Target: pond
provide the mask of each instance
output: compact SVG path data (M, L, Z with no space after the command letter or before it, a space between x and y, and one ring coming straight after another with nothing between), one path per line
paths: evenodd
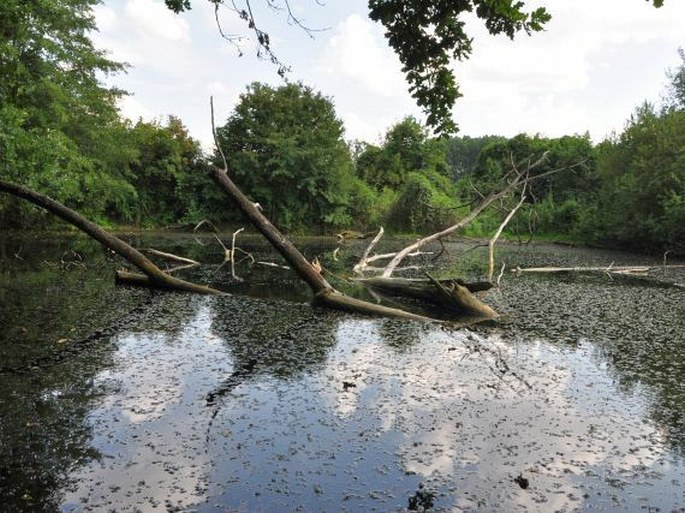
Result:
M685 270L662 269L640 278L592 274L503 276L501 286L484 299L503 314L502 320L460 328L428 323L368 318L309 307L309 293L290 271L243 261L236 267L236 280L211 237L167 236L132 237L134 243L197 258L206 264L184 276L232 292L215 298L114 286L113 273L122 263L84 237L32 238L0 237L0 497L4 511L61 512L114 511L276 512L285 511L534 511L685 511ZM659 261L634 255L563 247L503 245L497 255L510 268L534 265L629 265ZM466 279L482 277L484 254L482 247L462 254L463 244L448 244L436 274L458 273ZM336 280L364 248L363 243L344 247L339 261L332 260L333 240L298 240L310 258L317 254ZM258 238L243 237L238 244L260 261L280 262Z

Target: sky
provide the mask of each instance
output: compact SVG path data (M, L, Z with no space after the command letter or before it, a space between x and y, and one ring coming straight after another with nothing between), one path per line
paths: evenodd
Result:
M589 133L596 143L623 128L634 109L645 101L659 103L668 82L665 72L681 64L677 48L685 48L685 0L669 0L658 10L645 0L546 0L525 2L529 9L544 5L553 16L543 33L519 34L513 42L505 36L490 36L474 16L466 19L468 33L474 38L471 59L453 64L463 97L458 100L452 112L463 136L534 134L550 137ZM106 0L94 10L99 31L92 36L97 47L107 50L112 59L129 63L128 73L107 77L106 82L132 93L121 102L121 114L135 121L139 118L164 121L169 113L179 117L206 149L212 145L209 97L214 96L216 124L223 125L249 84L258 80L276 87L283 83L274 65L256 57L256 47L243 21L227 8L219 11L223 32L244 36L236 45L222 39L217 30L214 9L208 0L192 0L193 10L176 16L164 6L163 0ZM384 40L382 27L368 19L367 0L289 0L295 16L312 31L307 32L288 19L287 11L276 12L265 7L266 0L251 0L260 28L270 34L272 48L281 61L292 67L287 80L300 81L331 99L345 127L345 139L379 143L388 128L408 115L426 119L409 94L399 62Z

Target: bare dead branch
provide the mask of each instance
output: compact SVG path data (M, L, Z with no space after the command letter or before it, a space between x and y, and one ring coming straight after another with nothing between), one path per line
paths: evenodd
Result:
M244 231L244 227L243 227L233 233L232 238L232 243L230 253L231 273L234 280L242 281L242 279L237 276L235 272L235 262L236 240L237 236L240 232Z
M143 248L139 251L155 256L156 256L165 260L181 263L192 265L199 265L199 262L188 258L176 255L171 253L159 251L152 248Z
M517 267L511 271L516 274L529 273L560 273L583 272L600 272L609 274L642 273L648 272L659 269L681 269L685 268L685 264L678 265L656 266L614 266L613 263L607 266L597 267L548 267L526 268Z
M508 195L524 182L530 171L539 165L547 158L548 152L544 152L543 155L529 166L525 172L518 171L511 176L511 181L505 186L501 190L493 192L481 201L470 213L457 223L441 231L421 239L411 245L406 247L397 254L386 267L382 275L385 277L391 276L393 272L400 262L410 253L417 250L425 244L444 237L467 225L492 203Z
M488 281L492 282L494 271L494 246L497 240L500 236L503 230L523 204L526 198L525 194L527 186L527 182L524 182L519 202L514 206L499 226L495 233L490 240L488 244L488 260L489 264L488 269Z
M377 234L367 247L361 257L359 262L354 266L353 271L356 274L361 274L363 273L362 269L367 265L370 252L375 247L382 237L384 233L384 229L381 225Z

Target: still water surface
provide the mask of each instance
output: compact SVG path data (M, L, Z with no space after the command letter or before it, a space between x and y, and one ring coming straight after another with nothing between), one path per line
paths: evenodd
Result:
M24 512L147 511L248 512L301 511L404 511L430 506L432 511L685 511L685 295L683 271L659 271L650 278L609 278L603 275L504 277L501 289L490 293L486 300L506 316L499 322L462 329L395 320L367 318L310 308L308 291L287 271L242 263L235 271L244 281L233 280L217 246L200 247L192 238L169 237L134 242L194 257L208 263L188 277L230 290L232 295L212 298L114 287L112 273L121 263L81 237L49 240L0 239L0 511ZM499 252L508 265L628 265L649 260L632 255L564 248L511 246ZM483 255L473 250L460 258L454 245L436 273L458 270L465 279L479 276ZM349 262L332 262L330 241L309 241L303 245L339 275ZM262 260L277 260L262 243L247 238L243 247ZM344 249L343 257L361 253L363 246Z

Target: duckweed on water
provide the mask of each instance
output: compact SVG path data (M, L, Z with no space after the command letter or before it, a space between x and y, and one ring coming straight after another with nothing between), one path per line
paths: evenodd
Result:
M2 287L0 402L0 495L9 511L198 511L568 511L681 511L685 506L685 424L685 315L682 289L637 282L616 283L599 276L508 277L487 299L506 316L501 322L458 330L427 324L357 317L310 308L299 289L296 302L284 300L293 278L273 269L256 279L284 293L276 298L233 296L211 298L113 288L109 280L114 267L96 247L84 252L86 268L53 269L11 258L13 247L1 251ZM616 260L622 255L572 250L516 248L501 253L509 264L533 265ZM64 250L62 243L37 257L45 259ZM226 275L204 276L233 287ZM656 278L665 283L683 278L663 275Z

